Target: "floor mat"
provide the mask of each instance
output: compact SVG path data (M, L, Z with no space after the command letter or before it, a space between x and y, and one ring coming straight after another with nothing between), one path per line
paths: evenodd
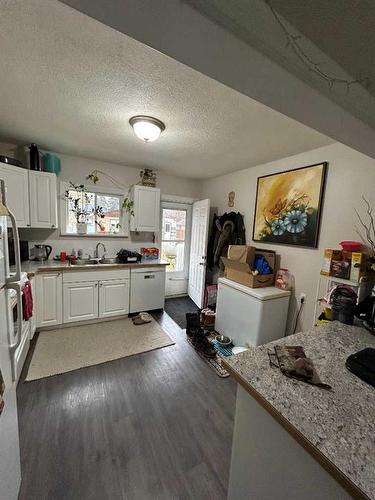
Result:
M149 323L135 326L130 318L97 323L40 332L25 381L34 380L71 371L78 369L103 363L117 359L172 345L175 344L154 319Z
M230 376L230 373L221 366L221 357L225 357L218 353L215 358L209 358L199 351L195 349L189 337L185 336L187 341L192 347L199 356L215 371L218 376L222 378L226 378Z
M171 298L166 298L164 309L167 314L179 325L181 329L186 329L186 313L195 313L199 310L195 303L187 296L183 297Z

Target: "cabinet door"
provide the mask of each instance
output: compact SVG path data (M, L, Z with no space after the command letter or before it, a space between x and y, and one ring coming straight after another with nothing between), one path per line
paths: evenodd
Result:
M58 226L57 219L57 200L56 175L52 173L33 171L29 171L30 208L31 227L40 228L55 228Z
M5 180L7 205L15 216L18 227L30 227L29 191L28 174L28 170L18 167L2 163L0 163L0 179Z
M129 310L129 280L108 280L108 281L99 281L99 317L102 318L121 315L128 314Z
M95 319L98 317L98 281L93 282L69 283L64 284L63 296L64 308L64 323Z
M58 325L62 323L62 278L61 273L44 273L36 275L36 313L37 327Z
M136 186L133 187L134 215L131 219L131 230L141 232L159 232L160 207L160 191L158 188L154 188L143 186Z

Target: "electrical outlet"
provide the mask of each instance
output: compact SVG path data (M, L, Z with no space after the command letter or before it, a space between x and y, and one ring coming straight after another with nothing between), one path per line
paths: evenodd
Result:
M305 302L306 300L306 293L300 293L300 302Z

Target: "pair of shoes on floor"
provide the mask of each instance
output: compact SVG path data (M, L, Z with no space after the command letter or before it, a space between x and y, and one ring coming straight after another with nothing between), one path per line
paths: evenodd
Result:
M133 317L132 318L133 324L136 325L140 325L144 324L149 323L152 321L152 318L150 314L146 312L140 312L139 314Z
M195 349L201 352L206 356L212 358L216 356L216 351L211 344L201 327L200 318L200 313L198 312L196 313L186 313L186 333Z
M209 308L205 308L201 310L200 321L201 319L201 324L206 327L214 326L215 322L216 315L214 311Z

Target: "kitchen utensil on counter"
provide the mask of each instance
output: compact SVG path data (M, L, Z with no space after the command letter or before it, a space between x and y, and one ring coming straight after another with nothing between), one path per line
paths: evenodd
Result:
M60 254L60 260L61 262L65 262L67 257L67 255L65 251L61 251Z
M35 260L39 261L48 260L49 257L52 251L52 247L49 245L45 245L41 244L39 245L35 245L33 249L32 250L33 255Z
M38 147L35 143L33 143L29 146L30 154L30 169L33 170L40 171L42 170L41 165Z

